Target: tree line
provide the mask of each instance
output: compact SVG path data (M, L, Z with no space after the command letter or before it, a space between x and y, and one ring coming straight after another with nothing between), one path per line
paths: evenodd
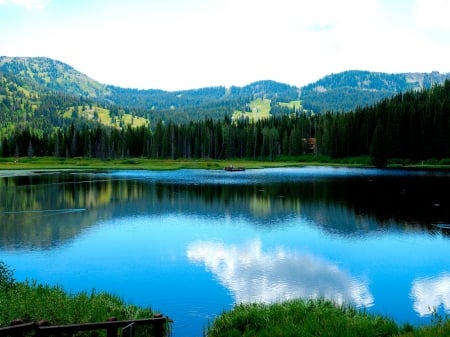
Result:
M15 156L36 156L114 158L140 157L160 159L195 158L225 159L240 158L275 160L287 156L300 156L309 152L334 158L371 156L375 165L384 166L388 159L399 158L415 162L432 158L450 158L450 136L448 131L450 126L450 80L441 85L436 85L429 89L402 93L371 106L359 108L351 112L329 112L321 114L308 114L302 111L293 111L287 114L276 114L269 118L254 122L244 117L234 121L228 114L221 120L212 118L184 123L160 120L151 126L113 128L90 122L76 121L45 132L31 128L29 124L21 123L10 136L3 137L0 147L0 155L4 157ZM309 139L315 140L312 147Z

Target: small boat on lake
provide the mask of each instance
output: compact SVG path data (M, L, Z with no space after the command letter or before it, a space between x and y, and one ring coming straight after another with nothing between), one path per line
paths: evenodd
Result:
M245 171L245 168L243 167L235 167L232 165L228 166L224 168L225 171L234 172Z

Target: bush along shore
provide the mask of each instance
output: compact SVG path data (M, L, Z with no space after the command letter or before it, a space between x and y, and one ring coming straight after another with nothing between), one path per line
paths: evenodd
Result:
M381 337L446 337L450 336L450 319L436 315L430 326L415 327L409 324L399 325L389 318L370 314L347 305L339 306L332 302L324 299L304 300L299 299L275 304L240 304L230 311L221 314L205 328L204 335L208 337L267 337L312 336ZM143 308L125 303L116 296L102 292L69 294L60 287L39 284L35 281L16 282L11 269L0 261L0 327L8 326L13 320L20 319L28 323L45 319L53 325L95 322L101 322L110 317L115 317L120 320L146 318L153 317L154 314L150 308ZM96 336L99 334L90 332L79 336Z

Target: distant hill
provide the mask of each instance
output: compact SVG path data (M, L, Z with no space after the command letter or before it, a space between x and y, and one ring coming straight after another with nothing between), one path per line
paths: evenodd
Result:
M39 72L39 74L27 65L19 62L8 63L6 69L21 69L18 76L13 73L5 73L0 68L0 138L11 134L18 129L31 129L44 135L53 132L54 129L72 124L83 125L89 124L95 126L99 123L104 125L122 127L126 125L138 126L148 124L147 120L129 114L123 109L113 106L103 105L93 98L81 88L80 84L87 84L92 82L88 78L80 76L77 72L67 74L59 68L60 64L56 64L58 68L51 67L53 76L49 77L47 73ZM65 85L63 80L56 80L63 77L72 78ZM98 88L94 82L94 86L89 84L84 87L92 89ZM82 79L79 81L73 80L74 77ZM67 93L62 89L67 87ZM85 92L85 96L79 93Z
M87 76L79 72L70 66L62 62L48 58L42 57L12 57L0 56L0 72L14 76L30 89L37 91L46 91L63 93L68 95L81 96L88 98L96 98L103 97L108 94L107 86L91 79Z
M227 88L223 86L177 91L167 91L156 89L143 90L113 86L102 84L77 71L70 66L62 62L43 57L8 57L2 56L0 60L0 74L22 89L21 91L41 95L50 93L82 98L109 110L114 117L120 117L123 113L145 118L154 123L159 120L170 120L182 123L205 118L222 119L227 115L231 116L236 111L248 111L251 101L259 98L264 99L284 101L298 100L299 91L297 87L273 81L259 81L243 87L235 87ZM65 111L71 107L65 106Z
M313 83L301 88L301 97L304 109L309 109L316 112L333 111L351 111L357 108L372 105L384 98L393 96L401 92L425 88L429 88L434 84L442 84L446 79L450 78L450 73L442 74L437 72L425 73L406 73L392 74L377 72L352 70L329 75Z
M0 56L0 73L2 77L0 97L0 110L19 116L33 118L35 110L46 115L49 110L54 111L53 118L65 116L90 118L106 124L124 125L139 118L148 120L152 125L161 120L183 123L206 118L215 119L223 119L226 115L231 116L237 112L242 117L256 109L257 102L266 102L270 107L269 114L285 114L294 111L308 111L318 113L328 111L350 111L360 107L371 105L386 97L390 97L400 92L430 87L434 83L442 83L450 74L430 73L414 73L392 74L353 70L327 76L302 88L269 80L255 82L242 87L233 86L228 88L223 86L177 91L167 91L156 89L141 90L101 84L62 62L44 57L12 57ZM46 99L44 108L41 96L59 95L59 99ZM14 102L14 97L20 97L20 103Z
M271 98L278 97L282 100L294 100L298 98L299 89L293 86L272 81L259 81L243 87L236 87L226 88L222 86L176 91L167 91L156 89L143 90L113 86L102 84L77 71L65 63L45 57L12 57L0 56L0 72L14 76L31 89L42 91L60 92L68 95L81 96L92 99L103 100L109 103L131 108L156 109L168 109L176 107L183 107L204 106L222 100L257 98Z

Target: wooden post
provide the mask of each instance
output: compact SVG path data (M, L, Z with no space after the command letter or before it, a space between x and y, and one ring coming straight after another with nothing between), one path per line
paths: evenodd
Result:
M157 337L165 337L165 322L166 321L162 320L154 324L154 336ZM162 314L158 313L153 316L155 318L162 318L163 316Z
M51 326L50 322L46 320L41 320L37 322L36 323L36 327L35 336L39 337L41 336L45 336L45 335L41 329L38 328L42 327L46 327ZM58 336L57 334L56 336Z
M107 337L118 337L118 328L113 326L107 328ZM115 317L111 317L107 319L108 322L112 322L117 321L117 318Z
M18 319L11 321L9 326L4 327L0 327L0 336L24 336L29 335L29 333L35 330L35 323L33 322L26 323L19 319Z
M134 326L145 326L152 331L155 337L166 337L170 332L168 324L173 322L171 319L160 314L155 314L153 318L133 320L127 320L119 321L114 317L109 318L106 322L100 322L77 324L55 325L51 326L49 322L44 320L36 322L23 323L23 321L17 320L13 321L9 327L0 327L0 337L5 336L23 336L31 334L37 337L59 336L68 335L74 335L83 331L106 330L107 337L118 337L119 333L119 329L128 328L131 334L133 333Z

